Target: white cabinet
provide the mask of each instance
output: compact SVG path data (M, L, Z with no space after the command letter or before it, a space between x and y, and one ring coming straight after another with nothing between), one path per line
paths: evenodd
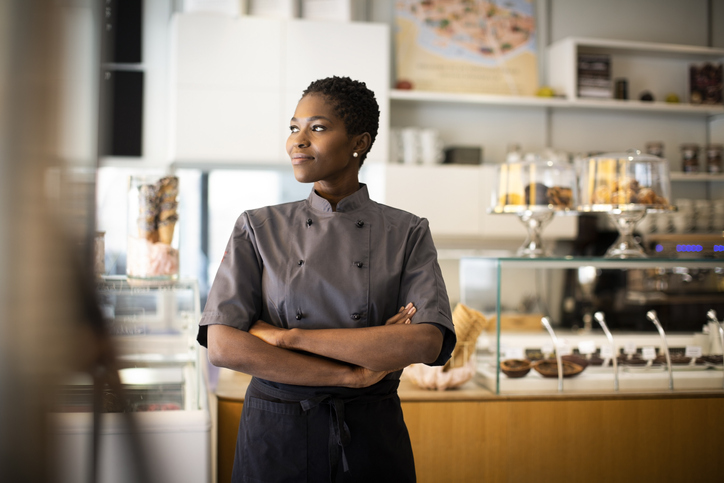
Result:
M491 198L497 175L496 165L471 166L457 165L414 166L390 164L385 168L385 203L428 219L434 238L468 237L476 239L518 240L522 243L527 233L525 228L515 215L505 215L489 214L488 209L491 205ZM543 232L543 238L575 238L577 231L577 220L575 216L560 216L553 219ZM514 245L511 249L517 249L519 245Z
M175 15L172 21L171 113L170 154L173 161L233 162L245 159L266 162L276 160L285 133L280 123L281 103L282 36L283 26L279 21L250 17L231 18L226 16L209 14Z
M380 108L379 130L378 135L365 163L386 162L388 157L390 60L390 50L389 27L384 24L360 22L350 22L294 20L286 23L286 37L284 78L285 100L283 119L286 134L288 124L303 90L314 80L332 76L345 76L364 82L374 93Z
M193 13L175 15L172 20L170 158L175 163L243 163L286 164L285 141L288 134L288 124L303 90L315 79L332 75L346 75L365 82L375 91L382 110L381 132L369 160L384 160L387 152L389 61L389 31L386 25L360 23L312 22L300 20L283 20L244 16L236 18L212 14Z

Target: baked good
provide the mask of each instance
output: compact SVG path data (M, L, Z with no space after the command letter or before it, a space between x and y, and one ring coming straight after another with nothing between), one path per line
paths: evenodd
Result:
M574 354L570 354L561 357L562 361L567 361L575 363L581 366L585 369L589 364L589 362L586 358L579 355Z
M548 205L548 187L540 182L528 184L525 188L524 195L524 204L529 205Z
M549 188L547 192L548 204L553 205L559 207L569 208L573 208L573 191L571 188L558 186L554 186Z
M137 222L139 238L146 240L152 243L162 243L170 245L172 240L176 222L178 221L177 203L178 187L178 178L174 176L168 176L159 179L156 183L140 185L138 189L138 215Z
M452 313L452 319L456 334L457 340L456 345L452 353L451 357L444 366L444 371L457 367L464 366L473 354L475 350L475 344L478 337L487 326L488 322L486 317L480 312L461 303L458 303Z
M500 362L500 367L502 372L511 378L518 378L523 377L528 374L531 368L531 364L530 361L523 359L508 359Z
M532 367L540 374L544 377L558 377L558 364L556 359L543 359L532 364ZM585 368L577 364L566 360L562 360L563 372L563 377L572 377L576 376L582 372Z
M706 355L697 359L697 364L700 359L704 362L717 365L721 365L723 362L723 356L721 355Z
M175 225L178 219L178 215L173 215L159 222L158 227L158 241L165 244L170 245L173 239Z
M641 366L645 365L649 362L648 361L642 358L638 357L633 357L629 359L624 359L622 363L625 365L634 366Z

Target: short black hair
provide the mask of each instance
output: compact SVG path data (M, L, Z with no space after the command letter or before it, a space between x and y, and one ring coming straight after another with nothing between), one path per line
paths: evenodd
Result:
M378 132L380 112L378 104L375 98L374 92L367 88L364 82L352 80L348 77L333 76L314 81L304 90L302 97L311 94L320 94L330 101L336 114L343 120L348 135L352 136L368 132L371 138L370 146L366 153L362 154L360 158L360 168L375 140Z

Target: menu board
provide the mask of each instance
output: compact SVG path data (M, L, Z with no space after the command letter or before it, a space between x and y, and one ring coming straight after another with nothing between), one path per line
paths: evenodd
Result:
M398 87L429 91L516 95L534 95L538 88L537 53L535 3L529 0L481 1L463 0L395 0L395 28L397 81Z

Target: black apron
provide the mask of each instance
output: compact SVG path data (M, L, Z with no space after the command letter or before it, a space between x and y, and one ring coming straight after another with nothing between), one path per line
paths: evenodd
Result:
M386 482L403 483L416 481L413 456L408 432L404 422L399 398L397 394L398 380L384 380L366 389L304 387L278 384L252 377L244 402L237 440L232 483L333 482Z

